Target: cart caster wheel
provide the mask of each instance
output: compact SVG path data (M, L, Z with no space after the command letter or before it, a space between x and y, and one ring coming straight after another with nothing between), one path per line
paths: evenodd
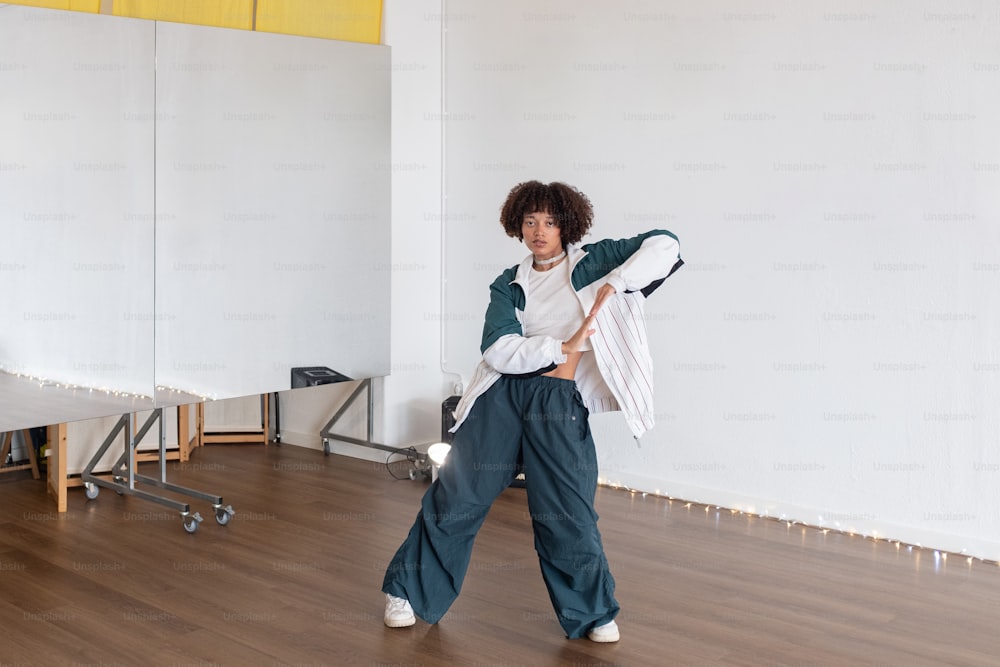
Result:
M113 477L113 481L118 484L125 484L125 479L118 476ZM124 495L123 490L115 489L116 494L120 496Z
M224 507L215 507L215 517L218 524L224 526L228 524L231 518L235 513L231 505Z
M197 530L199 525L203 520L199 513L196 512L192 515L182 515L183 527L186 532L193 533Z
M408 472L409 480L413 481L417 480L420 475L420 471L415 468L411 468Z
M92 500L98 497L100 489L97 485L90 482L86 482L85 485L85 493L87 498Z
M329 441L324 439L323 442L323 449L324 455L329 455L330 453L330 446Z

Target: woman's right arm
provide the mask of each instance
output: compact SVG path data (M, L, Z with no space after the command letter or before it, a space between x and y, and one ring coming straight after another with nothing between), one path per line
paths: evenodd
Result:
M499 372L506 375L520 375L547 371L566 361L566 355L562 351L563 341L547 336L526 337L515 334L508 334L496 340L482 355L486 363Z
M499 372L510 375L529 374L547 370L566 361L566 356L562 349L563 341L549 336L524 337L521 323L517 317L518 305L523 310L523 293L518 285L512 284L515 269L510 269L499 276L490 287L490 301L485 317L481 349L485 362Z

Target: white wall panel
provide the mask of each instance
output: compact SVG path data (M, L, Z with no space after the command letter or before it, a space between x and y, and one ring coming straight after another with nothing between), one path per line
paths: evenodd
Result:
M0 315L6 324L0 337L0 429L69 421L202 400L289 389L292 367L325 366L354 379L389 373L389 228L391 167L389 153L389 51L386 47L0 5L0 221L4 233L0 248Z
M215 399L290 388L291 367L324 365L355 379L389 373L389 51L384 47L166 23L157 25L157 297L157 386ZM170 390L157 395L170 401Z
M153 377L153 81L149 71L154 47L152 23L6 5L0 8L0 263L0 397L0 430L39 423L40 411L54 422L150 403Z

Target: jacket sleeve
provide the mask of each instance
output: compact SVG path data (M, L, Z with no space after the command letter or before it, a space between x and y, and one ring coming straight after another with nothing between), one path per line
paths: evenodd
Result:
M547 336L524 337L521 324L516 315L515 288L520 294L520 289L510 284L515 276L511 270L502 274L492 284L490 290L490 301L485 318L481 348L484 361L495 370L506 375L532 374L541 371L551 370L555 365L566 361L566 356L561 351L562 340Z
M601 279L613 286L619 293L641 291L648 295L647 288L654 288L683 264L679 252L679 243L676 236L665 230L655 230L627 239L600 241L587 246L588 256L581 264L579 275L574 275L574 287L579 289L588 284Z
M551 370L558 364L564 363L567 358L561 351L562 341L549 336L540 336L526 337L515 334L508 334L499 339L482 354L487 364L504 375L530 375Z

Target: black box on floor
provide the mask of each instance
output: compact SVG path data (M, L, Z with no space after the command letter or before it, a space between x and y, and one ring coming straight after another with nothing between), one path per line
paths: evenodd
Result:
M454 435L448 431L455 425L454 412L461 397L454 395L445 399L442 403L442 417L441 442L451 443Z
M291 369L291 388L294 389L321 385L352 380L349 377L331 369L326 367L300 367Z

